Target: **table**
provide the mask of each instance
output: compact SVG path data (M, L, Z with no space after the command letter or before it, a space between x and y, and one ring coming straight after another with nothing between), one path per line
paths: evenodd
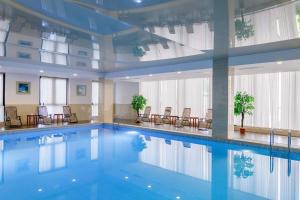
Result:
M39 116L40 115L31 114L29 115L27 115L27 126L37 125L38 124Z
M53 121L54 123L58 123L61 122L62 123L64 118L64 114L54 114L53 117Z
M178 117L179 116L171 115L167 117L170 119L170 123L171 125L175 125L176 123L176 119L177 121ZM155 122L155 120L158 116L160 118L164 117L164 115L156 114L152 114L150 120L150 122Z
M199 123L199 118L197 117L190 117L190 126L194 127L198 127Z

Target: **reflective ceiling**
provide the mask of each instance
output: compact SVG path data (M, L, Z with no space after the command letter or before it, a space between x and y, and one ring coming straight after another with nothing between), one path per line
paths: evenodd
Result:
M208 58L212 56L214 36L213 23L213 0L0 0L0 55L10 59L25 60L29 62L54 64L61 66L105 72L157 65L163 66L168 61L184 58ZM300 34L300 2L288 0L232 0L233 15L231 21L232 26L231 43L232 48L255 45L299 38Z

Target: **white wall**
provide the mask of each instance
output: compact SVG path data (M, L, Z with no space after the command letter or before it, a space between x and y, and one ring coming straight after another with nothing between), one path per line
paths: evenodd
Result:
M92 98L92 80L74 79L69 79L69 104L91 104ZM86 96L77 96L77 85L87 85Z
M131 104L132 96L134 95L138 95L139 93L139 83L137 82L125 82L121 81L119 82L115 82L115 104Z
M6 74L5 93L5 102L7 105L12 104L39 104L39 76L37 75L16 74L14 74L8 73ZM31 93L27 95L21 94L17 94L16 90L17 86L17 81L26 82L30 82L31 84Z

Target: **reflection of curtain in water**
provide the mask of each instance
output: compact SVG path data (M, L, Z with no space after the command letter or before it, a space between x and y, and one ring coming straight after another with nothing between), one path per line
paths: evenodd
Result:
M45 172L50 171L56 169L62 168L66 166L66 143L64 142L55 143L55 139L51 138L47 138L46 143L47 144L42 144L39 149L39 172Z
M254 175L246 178L239 178L234 175L234 155L240 155L241 152L234 151L230 151L229 162L230 162L229 175L229 186L234 189L242 191L248 193L254 194L258 196L270 199L300 199L299 191L300 169L298 161L292 161L292 168L291 177L288 177L288 160L278 158L274 158L274 171L270 174L270 160L269 156L260 155L248 152L244 152L245 155L253 158L254 168Z
M98 129L94 129L92 130L91 131L91 160L97 160L98 158L98 148L99 150L98 144L99 146L98 137Z
M247 116L245 119L245 125L259 127L263 127L282 128L286 129L290 128L300 130L300 72L281 72L279 73L251 74L252 75L241 75L235 76L234 87L234 94L238 91L245 91L254 96L255 100L255 108L253 116ZM235 117L235 124L240 124L240 117Z
M159 167L191 176L197 178L204 180L211 180L211 153L209 153L207 147L201 145L191 144L191 148L184 147L182 142L178 141L171 141L171 145L167 144L164 139L162 139L151 137L151 141L145 140L147 148L143 150L140 154L140 161L145 163Z
M3 180L4 176L3 178L4 170L4 141L2 140L0 140L0 184L3 183Z

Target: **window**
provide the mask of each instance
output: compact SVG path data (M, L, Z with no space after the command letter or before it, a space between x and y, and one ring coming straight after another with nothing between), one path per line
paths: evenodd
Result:
M48 109L49 114L62 113L63 113L63 111L62 106L67 104L67 79L60 78L42 77L41 76L40 83L40 104L42 105L46 105Z
M93 81L92 84L92 117L96 117L99 116L99 86L100 86L99 82Z

